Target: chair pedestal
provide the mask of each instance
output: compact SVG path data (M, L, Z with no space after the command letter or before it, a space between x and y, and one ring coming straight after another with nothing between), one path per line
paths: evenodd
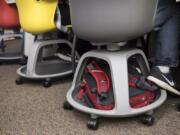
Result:
M158 99L156 101L149 105L141 108L135 109L131 108L129 102L129 94L128 79L128 75L127 62L128 58L132 56L137 54L141 56L144 61L147 70L149 70L149 67L146 59L144 54L141 50L137 49L132 49L130 50L124 50L112 52L106 51L94 51L88 52L82 56L77 67L73 82L71 87L67 94L67 100L70 104L73 107L83 112L93 115L109 117L127 117L145 113L147 114L152 112L155 108L159 107L160 105L164 103L167 97L166 91L162 90L160 91L160 95ZM109 65L111 73L113 89L115 106L113 110L106 111L90 108L81 104L74 100L72 94L80 77L81 77L80 72L82 72L82 65L89 57L94 58L98 58L106 61Z

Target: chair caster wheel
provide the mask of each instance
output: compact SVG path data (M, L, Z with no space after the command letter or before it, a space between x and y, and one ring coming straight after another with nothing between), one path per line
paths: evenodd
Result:
M97 130L98 128L98 123L97 119L93 119L91 118L87 123L87 128L88 128L92 130Z
M43 83L43 86L46 88L50 87L52 84L50 79L46 79Z
M151 126L154 124L154 117L151 115L145 115L142 120L142 122L144 125Z
M5 40L1 40L0 44L1 52L4 53L5 53L6 44L5 46L4 41Z
M65 101L63 104L64 111L65 110L72 110L74 108L67 102L69 101Z
M177 103L176 107L178 112L180 112L180 103Z
M26 65L27 63L27 57L26 59L25 57L21 59L19 63L21 65Z
M15 81L17 85L19 85L23 84L23 80L20 76L17 80L16 78L16 81Z

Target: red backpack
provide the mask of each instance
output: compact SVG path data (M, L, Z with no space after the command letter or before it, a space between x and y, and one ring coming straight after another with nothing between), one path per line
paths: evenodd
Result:
M80 100L82 100L90 107L102 110L112 110L114 106L113 94L111 89L110 88L110 82L109 78L106 73L102 70L101 69L95 61L92 61L92 62L88 64L87 68L86 68L83 76L83 80L81 84L81 88L78 93L77 98Z
M157 90L157 87L149 82L145 82L147 81L142 77L144 76L137 76L129 75L129 80L128 78L129 86L129 92L130 98L129 103L130 101L130 106L133 108L140 108L148 105L154 101L156 96L154 92L155 91Z

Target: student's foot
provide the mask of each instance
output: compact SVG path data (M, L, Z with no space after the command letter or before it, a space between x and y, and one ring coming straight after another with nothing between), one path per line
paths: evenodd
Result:
M164 73L162 73L158 67L154 67L151 71L150 75L147 77L148 80L153 82L157 85L165 90L166 90L180 96L180 90L179 92L176 88L176 84L172 77L170 72Z

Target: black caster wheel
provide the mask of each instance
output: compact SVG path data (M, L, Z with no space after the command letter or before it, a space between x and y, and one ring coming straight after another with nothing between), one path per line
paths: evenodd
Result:
M3 52L5 52L6 44L5 46L4 41L3 39L0 43L1 52L5 53Z
M52 84L50 79L46 79L43 83L43 86L46 88L50 87Z
M63 104L63 108L66 110L72 110L74 108L67 102L69 101L65 101Z
M178 112L180 112L180 103L177 103L176 107Z
M19 85L23 84L23 80L20 76L17 80L16 78L16 81L15 81L17 85Z
M154 117L151 115L145 115L142 120L142 122L144 125L151 126L154 124Z
M26 65L27 63L27 58L25 57L21 59L19 63L21 65Z
M98 128L98 123L97 119L93 119L91 118L87 123L87 128L88 128L92 130L97 130Z

